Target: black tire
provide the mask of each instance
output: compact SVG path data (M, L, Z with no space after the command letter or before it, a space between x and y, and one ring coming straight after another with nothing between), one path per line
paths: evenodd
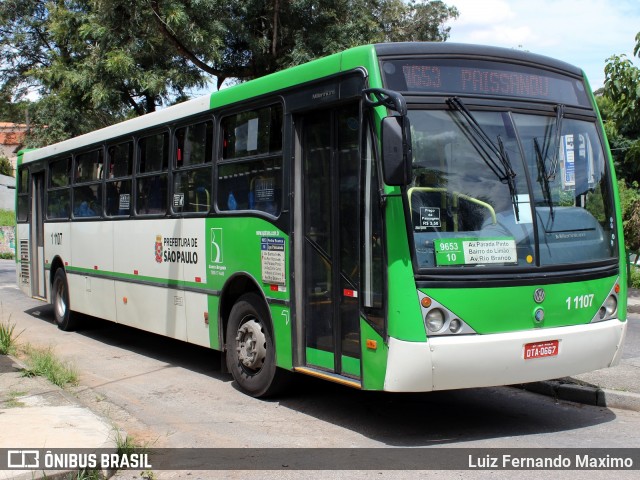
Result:
M54 311L55 321L59 329L66 331L74 330L76 326L73 315L70 309L69 294L68 285L65 272L61 267L55 272L51 295L51 300Z
M288 372L276 367L275 350L268 310L258 295L254 294L246 294L235 303L230 313L226 336L226 360L228 369L242 391L254 397L265 397L273 395L281 391L286 383Z

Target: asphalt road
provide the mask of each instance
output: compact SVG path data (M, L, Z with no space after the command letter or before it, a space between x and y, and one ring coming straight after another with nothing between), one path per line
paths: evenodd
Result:
M15 263L0 260L0 316L17 324L16 331L22 331L20 342L53 347L59 357L74 364L80 374L80 385L72 391L84 404L112 421L116 428L153 447L430 447L482 448L514 447L531 449L577 447L640 448L640 413L574 404L507 387L473 389L422 394L393 394L360 391L305 377L298 377L287 395L273 400L255 400L238 391L229 375L220 373L220 358L216 352L90 317L84 317L82 329L72 333L59 331L54 325L51 307L23 295L15 286ZM217 472L211 477L188 473L184 478L265 478L257 472ZM382 478L383 472L341 474L333 472L324 478ZM447 478L454 476L475 477L478 472L429 472L427 476ZM600 472L598 478L635 478L638 472ZM585 478L585 472L555 472L554 478ZM392 478L414 478L415 472L396 472ZM164 472L154 478L182 478L182 474ZM540 472L519 472L519 477L540 478ZM497 472L490 478L514 478L509 472ZM290 472L278 474L277 478L298 478ZM120 479L136 477L130 472L124 472Z

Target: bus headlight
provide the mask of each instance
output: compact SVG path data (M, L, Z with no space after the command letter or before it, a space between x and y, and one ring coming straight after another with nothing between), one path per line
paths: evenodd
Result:
M609 316L614 316L617 311L617 299L614 295L610 295L606 300L604 304L604 308L606 309L606 315Z
M607 313L607 309L603 306L601 307L600 308L598 314L600 320L602 320L606 317Z
M445 306L429 296L418 290L418 296L420 303L421 311L427 336L432 337L456 335L465 335L476 334L475 330L468 325L464 320Z
M437 308L434 308L427 313L425 319L426 324L429 332L436 332L442 329L445 321L445 317L443 311Z
M455 334L459 332L462 328L462 323L459 319L455 318L453 319L452 319L449 325L449 329L451 333Z
M603 321L607 321L615 318L618 314L618 295L620 291L620 287L618 281L616 283L609 293L592 319L591 322L592 323Z

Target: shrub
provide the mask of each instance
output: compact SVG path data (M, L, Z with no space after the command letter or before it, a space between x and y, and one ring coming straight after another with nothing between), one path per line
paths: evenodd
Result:
M0 226L16 226L15 212L8 210L0 210Z

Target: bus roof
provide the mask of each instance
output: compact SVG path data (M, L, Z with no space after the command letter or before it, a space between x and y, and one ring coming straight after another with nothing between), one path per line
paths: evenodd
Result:
M563 71L578 76L583 76L582 70L571 64L549 57L520 50L482 45L441 42L399 42L393 43L375 44L375 50L377 55L381 57L419 56L430 55L449 58L457 56L472 56L476 58L488 60L517 61L529 64L533 63L542 66Z
M351 69L367 59L370 61L375 58L374 45L366 45L335 54L243 83L173 106L70 139L38 149L24 152L23 164L63 154L69 151L101 143L108 140L125 136L145 129L170 123L204 112L250 98L254 98L276 91ZM342 58L347 58L351 61L344 62Z
M142 130L178 121L191 116L250 98L254 98L341 72L364 66L372 76L369 80L370 86L381 86L381 82L376 73L368 67L376 62L378 56L410 56L415 55L470 56L535 63L539 65L562 70L577 75L583 75L581 70L569 64L547 57L517 50L478 45L436 42L403 42L360 46L262 77L173 106L70 139L38 149L25 151L21 163L26 163L63 154L69 151L102 143L109 140L123 137Z

